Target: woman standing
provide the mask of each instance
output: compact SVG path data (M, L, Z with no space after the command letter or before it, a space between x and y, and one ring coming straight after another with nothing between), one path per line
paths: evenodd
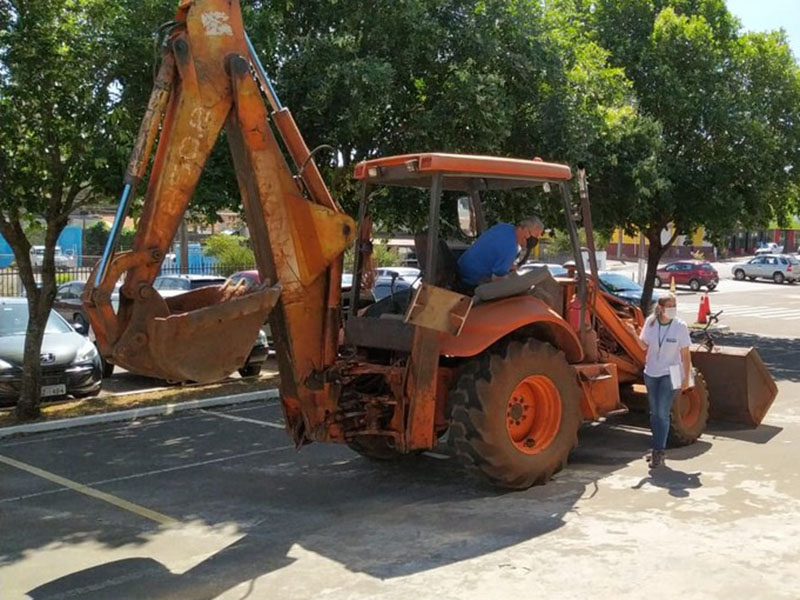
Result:
M691 367L690 350L691 341L688 328L685 322L677 318L676 297L670 293L658 299L653 315L648 318L640 334L640 338L646 348L646 362L644 370L644 378L648 394L652 435L652 453L649 459L651 469L662 465L670 424L670 411L676 394L689 388ZM679 370L681 384L677 390L670 375L670 368Z

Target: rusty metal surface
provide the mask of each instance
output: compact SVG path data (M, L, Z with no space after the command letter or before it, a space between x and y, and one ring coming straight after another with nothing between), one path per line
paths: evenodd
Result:
M452 291L429 284L423 283L416 291L404 319L406 323L458 336L464 326L472 305L472 300L469 296L465 296Z
M744 348L725 346L715 346L714 351L697 350L692 352L692 363L705 377L709 393L709 419L734 423L755 427L761 423L777 395L777 386L755 348Z
M304 166L302 176L311 195L311 202L297 184L270 129L267 108L253 76L238 2L229 0L197 0L181 4L153 94L131 157L128 176L138 177L147 163L156 131L159 138L132 254L114 256L98 290L86 290L90 317L104 355L135 372L158 377L207 381L224 377L243 363L265 317L279 300L272 322L276 337L287 421L298 443L306 431L318 432L327 410L332 409L335 390L310 391L301 384L308 372L334 364L336 354L341 254L354 237L355 225L331 199L288 111L282 111L279 129L293 158ZM200 290L165 301L150 287L183 216L207 158L224 125L227 130L262 281L281 283L247 296L229 297L226 291ZM112 311L106 297L120 277L125 276L118 314Z
M582 415L584 419L595 420L613 411L619 410L624 408L620 401L619 384L616 365L612 363L596 363L594 364L585 364L573 365L582 391L581 406Z
M552 338L555 346L564 351L569 363L581 362L583 355L581 345L576 334L561 316L550 309L544 301L529 295L522 295L480 304L473 307L459 336L441 333L441 351L442 355L462 357L477 355L493 343L509 333L526 326L539 325L547 330Z
M390 350L402 352L410 352L412 348L415 328L399 319L366 317L351 317L345 324L345 339L347 343L357 346Z

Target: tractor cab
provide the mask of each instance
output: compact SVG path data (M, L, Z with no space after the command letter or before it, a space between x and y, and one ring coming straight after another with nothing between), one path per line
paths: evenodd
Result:
M359 238L356 243L352 298L357 298L370 276L369 257L371 250L371 206L382 187L413 189L428 196L426 224L414 237L416 255L422 274L422 287L401 290L362 311L350 310L345 329L347 342L356 346L409 352L415 325L438 328L447 342L456 345L453 339L471 331L486 320L497 322L491 333L481 324L483 336L496 339L503 336L502 328L524 326L526 310L509 312L507 307L492 309L486 304L523 295L537 299L527 317L537 320L544 316L562 329L566 312L565 297L574 295L585 279L581 263L580 276L557 282L544 267L529 271L522 275L513 274L506 279L476 286L468 285L459 278L458 257L471 242L488 228L484 200L485 195L520 194L536 189L544 202L549 202L566 214L572 214L568 183L572 176L569 166L541 161L466 155L427 153L382 158L360 163L355 170L355 178L363 183L359 211ZM574 255L579 258L574 221L567 219L567 228L574 242ZM451 307L448 313L441 313L444 305ZM563 338L576 332L563 331ZM421 314L421 320L415 320L415 311ZM452 244L453 238L459 238L462 243Z

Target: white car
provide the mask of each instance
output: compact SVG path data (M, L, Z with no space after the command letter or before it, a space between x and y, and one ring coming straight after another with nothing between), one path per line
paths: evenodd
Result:
M758 278L769 279L780 285L786 281L793 284L800 279L800 261L792 255L770 254L761 254L744 263L734 264L731 271L735 279L741 281L748 277L751 281Z
M756 256L764 254L781 254L783 251L783 246L779 245L774 242L769 242L771 243L766 243L759 247L755 252Z
M72 256L63 253L60 247L56 246L54 254L54 259L55 267L64 269L69 267L74 266L74 261ZM30 252L31 263L33 267L40 267L43 265L45 250L45 246L36 245L31 247Z
M154 281L153 286L161 296L165 298L178 295L187 292L204 287L221 285L226 282L226 278L221 276L192 274L179 274L177 275L164 275L157 277Z
M421 279L422 274L420 269L412 267L381 267L376 269L377 277L397 277L411 284L417 284Z

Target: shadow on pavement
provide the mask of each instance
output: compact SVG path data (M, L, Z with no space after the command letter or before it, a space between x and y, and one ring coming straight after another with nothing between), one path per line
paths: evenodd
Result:
M642 488L646 485L667 489L670 495L677 498L685 498L689 497L689 490L703 487L700 479L701 473L687 473L673 469L668 464L664 464L657 468L650 471L650 475L644 478L632 488L637 490Z
M649 432L596 424L581 429L580 444L571 457L569 465L590 477L570 476L570 466L550 484L520 492L502 492L476 482L451 460L439 460L426 456L391 464L375 463L340 449L321 449L298 454L291 469L235 467L244 478L235 482L222 480L209 497L199 492L178 517L184 522L197 519L211 527L235 523L244 536L183 573L175 573L153 558L128 558L85 569L40 586L28 592L30 598L136 598L209 600L236 586L292 564L291 549L295 545L343 565L346 569L382 579L401 577L495 552L556 530L564 524L564 516L573 511L578 500L591 503L595 494L587 493L604 476L643 458L649 444ZM207 510L207 501L242 508L226 519L213 520L220 512ZM700 442L691 449L694 456L708 450L710 444ZM131 541L117 539L117 546ZM27 550L17 547L18 556ZM47 543L69 541L53 539Z

